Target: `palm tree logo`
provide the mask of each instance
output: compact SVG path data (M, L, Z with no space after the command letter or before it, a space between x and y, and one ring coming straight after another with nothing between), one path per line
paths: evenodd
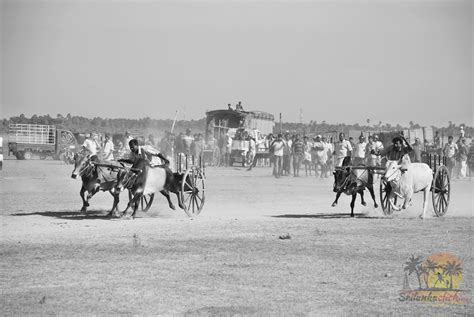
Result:
M426 260L423 261L421 256L416 257L412 255L407 262L405 262L404 270L406 275L411 276L416 276L418 284L418 290L442 290L446 291L453 290L458 290L462 279L463 270L462 261L452 254L445 252L431 254ZM406 276L405 277L404 286L409 285Z
M450 262L448 261L443 267L443 271L444 275L446 275L450 277L449 289L452 290L453 288L453 277L462 276L462 274L463 270L460 262L455 262L457 261Z
M407 274L410 275L414 272L416 274L419 286L419 289L422 289L421 277L423 269L421 265L422 261L422 257L421 256L415 257L413 254L405 264L405 266L404 271L409 273Z

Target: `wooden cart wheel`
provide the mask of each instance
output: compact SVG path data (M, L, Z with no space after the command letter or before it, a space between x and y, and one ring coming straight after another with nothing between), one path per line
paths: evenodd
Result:
M393 209L388 199L389 195L390 185L387 189L387 185L389 185L387 181L381 178L380 183L380 200L382 208L384 215L389 215L393 214ZM397 199L396 195L393 199L393 203L396 204L397 200Z
M180 193L181 199L184 206L184 210L189 217L199 215L203 207L205 200L205 177L201 169L196 167L191 167L193 168L187 170L184 174Z
M437 169L433 179L432 188L432 198L433 208L437 216L440 217L445 215L448 209L450 197L450 180L448 170L445 165L440 165Z

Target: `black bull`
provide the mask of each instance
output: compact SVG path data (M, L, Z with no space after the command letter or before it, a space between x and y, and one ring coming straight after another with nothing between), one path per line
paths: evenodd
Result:
M169 192L175 193L178 199L178 204L181 209L184 209L184 205L181 200L180 191L184 175L179 173L173 173L170 169L167 164L151 167L146 160L139 158L133 164L131 168L120 170L118 174L117 190L129 189L131 196L129 203L122 215L126 214L128 208L132 207L133 211L131 216L134 218L141 198L145 193L145 191L149 191L146 193L156 193L158 191L166 197L170 208L174 210L176 209L170 198Z
M377 208L378 206L376 202L373 186L373 172L369 169L354 169L350 166L351 164L349 159L344 159L343 163L341 167L336 167L336 171L334 173L335 180L333 190L336 194L336 198L332 205L333 207L337 205L339 197L343 192L347 195L351 195L352 197L350 205L351 207L351 217L354 217L354 207L357 194L359 192L361 199L361 204L366 207L366 203L364 200L363 192L366 187L368 189L374 202L374 207Z
M100 190L110 192L114 199L113 205L108 215L111 216L114 211L118 211L119 195L120 192L116 189L117 181L117 171L109 167L99 166L100 162L96 155L89 157L83 154L75 154L74 159L74 169L71 175L74 179L80 176L82 181L82 185L80 191L80 196L83 202L81 212L86 212L89 205L89 200ZM88 193L87 197L84 196L86 191Z

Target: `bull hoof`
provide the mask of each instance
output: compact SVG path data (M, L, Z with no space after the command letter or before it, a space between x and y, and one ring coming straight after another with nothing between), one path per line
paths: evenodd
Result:
M84 205L85 207L89 207L91 205L87 202L85 202Z
M179 205L180 208L184 210L184 208L185 210L184 205Z
M351 214L350 217L353 218L354 216L354 214Z
M176 210L176 207L173 205L168 206L173 210Z
M85 207L87 206L83 206L80 211L82 213L86 213L87 208Z
M419 219L424 219L424 216L423 215L419 215Z
M374 204L374 208L378 208L378 204Z
M361 202L362 205L365 206L367 205L366 202Z
M332 207L338 206L337 205L337 203L335 201L332 205Z

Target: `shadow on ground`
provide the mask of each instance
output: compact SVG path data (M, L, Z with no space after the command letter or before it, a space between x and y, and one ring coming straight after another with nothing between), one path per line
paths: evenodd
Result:
M85 214L78 211L45 211L41 212L23 213L16 213L11 216L31 216L36 215L57 218L62 219L75 220L79 220L100 219L105 220L116 219L108 216L108 211L92 210Z
M320 214L287 214L272 216L270 217L279 218L303 218L326 219L336 219L351 218L349 213L324 213ZM354 218L371 219L390 219L390 217L385 217L371 216L367 214L358 213L354 213Z

